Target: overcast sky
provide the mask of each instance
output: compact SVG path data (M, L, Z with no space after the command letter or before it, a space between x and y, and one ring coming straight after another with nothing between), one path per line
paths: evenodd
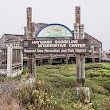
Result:
M4 33L5 34L23 34L23 27L26 26L26 8L28 7L32 7L33 13L33 22L40 23L38 22L49 23L59 23L65 25L72 30L73 30L73 25L75 21L75 6L81 6L81 23L85 25L85 32L89 33L91 35L102 42L103 44L103 49L106 50L110 50L110 0L0 0L0 37L2 37Z

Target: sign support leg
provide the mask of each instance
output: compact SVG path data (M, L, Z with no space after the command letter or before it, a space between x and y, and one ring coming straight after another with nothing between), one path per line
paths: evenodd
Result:
M27 60L28 64L28 72L31 77L35 76L36 72L36 64L35 55L32 53L31 53L27 55L28 57L28 62Z
M32 75L35 79L36 75L36 61L35 54L32 54Z
M76 54L76 63L77 75L77 87L82 87L81 78L81 62L80 58L81 60L81 55L80 54Z
M82 87L86 86L85 85L85 56L83 55L81 55L81 77Z

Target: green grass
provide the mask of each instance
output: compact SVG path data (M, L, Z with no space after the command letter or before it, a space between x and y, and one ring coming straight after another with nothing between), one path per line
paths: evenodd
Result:
M53 90L52 91L56 101L60 103L60 108L61 106L67 110L77 110L72 106L79 101L76 95L76 65L74 64L70 64L66 65L62 64L63 65L47 65L37 66L36 69L36 75L38 80L41 80L48 83L52 86ZM90 88L91 96L91 100L93 104L94 109L97 110L109 110L110 106L110 63L87 63L86 66L86 83L85 81L86 86ZM25 70L24 70L25 72L27 71ZM78 110L80 110L79 108Z

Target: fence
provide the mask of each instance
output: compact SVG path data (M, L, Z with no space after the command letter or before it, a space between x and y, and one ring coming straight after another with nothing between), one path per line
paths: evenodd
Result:
M16 47L9 45L11 46L7 45L9 46L0 47L0 76L2 76L13 77L18 75L22 73L23 71L23 59L22 48L20 47Z

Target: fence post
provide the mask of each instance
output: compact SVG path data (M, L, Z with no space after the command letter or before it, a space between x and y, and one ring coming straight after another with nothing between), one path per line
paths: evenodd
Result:
M8 46L7 49L7 77L11 77L12 75L12 50L13 50L11 46Z

